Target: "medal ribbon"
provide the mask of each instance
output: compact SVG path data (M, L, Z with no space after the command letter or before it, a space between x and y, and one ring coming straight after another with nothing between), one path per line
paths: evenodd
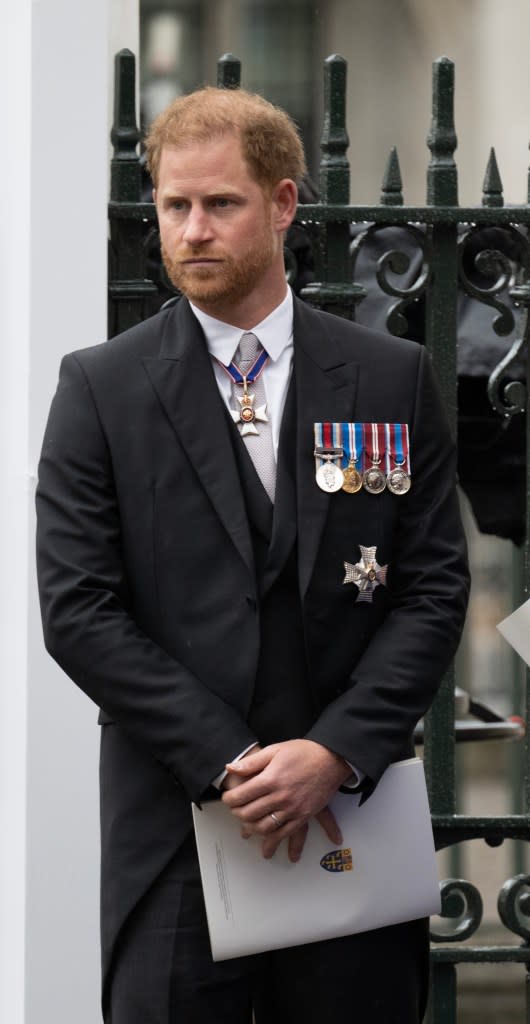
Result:
M350 446L350 457L360 472L362 472L363 466L363 432L361 423L349 424ZM356 465L359 460L359 466Z
M352 463L359 472L362 472L363 432L363 423L343 423L339 425L342 431L342 442L345 460L343 465L347 466Z
M315 447L331 453L335 449L343 449L342 434L343 424L339 423L324 422L314 424L314 435Z
M362 423L364 448L372 465L379 465L386 451L385 434L385 423Z
M319 423L314 423L314 440L317 469L327 461L331 461L340 468L343 458L343 453L342 434L343 424L339 423L323 422Z
M244 384L245 379L247 383L254 383L262 373L269 358L268 353L263 349L257 357L254 363L246 375L242 374L239 368L233 361L227 366L219 360L217 360L222 369L227 373L235 384Z
M364 451L372 465L380 465L382 470L388 474L391 470L399 466L410 476L410 459L409 428L407 423L340 423L324 422L314 424L314 434L315 448L330 450L343 448L343 456L339 463L338 458L334 461L344 469L351 461L361 473L364 467Z
M408 424L392 423L386 425L388 460L389 462L388 471L401 466L405 472L410 476L410 460L409 431Z

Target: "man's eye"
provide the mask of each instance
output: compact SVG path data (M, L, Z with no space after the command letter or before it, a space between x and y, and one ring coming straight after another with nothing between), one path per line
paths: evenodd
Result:
M214 204L218 207L225 208L231 205L231 201L227 198L223 197L219 197L215 199Z

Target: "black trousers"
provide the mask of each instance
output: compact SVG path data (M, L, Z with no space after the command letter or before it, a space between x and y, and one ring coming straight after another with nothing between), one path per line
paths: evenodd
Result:
M427 921L421 920L352 936L216 963L212 961L194 843L190 838L136 908L121 938L114 965L106 1024L251 1024L253 1012L256 1024L382 1024L421 1024L427 999L429 951ZM389 882L381 879L382 895Z

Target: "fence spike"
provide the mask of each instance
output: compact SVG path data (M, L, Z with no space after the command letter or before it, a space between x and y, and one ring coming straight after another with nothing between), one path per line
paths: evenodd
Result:
M129 49L123 49L115 55L114 118L111 134L111 139L113 146L113 157L111 163L111 200L119 202L139 202L141 197L141 178L140 163L137 148L140 137L136 120L135 72L135 56Z
M403 187L399 159L396 147L392 147L386 166L383 178L380 200L381 205L392 206L396 206L403 205Z
M454 63L446 57L441 57L433 63L433 78L432 117L430 130L427 139L427 144L432 154L427 173L427 204L434 206L457 206L458 200L457 168L453 154L457 146L457 139L454 123Z
M346 86L347 64L344 58L338 55L330 55L324 62L324 102L323 125L321 140L320 186L321 198L322 203L348 203L350 191L350 171L346 153L349 143L345 120L346 106Z
M240 87L241 81L241 61L234 55L230 53L226 53L218 60L217 71L217 87L222 88L235 89Z
M492 146L489 156L484 178L483 187L482 205L486 207L501 207L504 205L503 192L503 186L498 167L495 150Z

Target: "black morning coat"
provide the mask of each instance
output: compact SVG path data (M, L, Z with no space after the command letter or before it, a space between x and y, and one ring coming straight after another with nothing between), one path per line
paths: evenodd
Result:
M191 829L190 802L199 802L227 761L257 738L248 723L259 650L260 610L250 530L230 431L234 431L220 397L202 330L184 299L111 341L64 357L45 435L38 488L38 564L45 642L52 656L101 709L102 939L104 979L108 974L117 938L132 910ZM270 567L277 572L296 547L300 601L315 719L306 736L329 747L366 773L365 791L369 794L390 762L410 754L413 726L429 706L459 641L467 601L468 583L464 540L455 490L455 453L424 347L315 311L295 299L294 344L295 423L281 438ZM410 427L412 486L408 495L325 493L315 483L313 424L322 421L402 422ZM377 586L372 602L358 602L356 585L344 585L344 562L359 562L361 546L376 546L378 563L388 565L387 586ZM284 471L284 453L289 451L295 474Z

